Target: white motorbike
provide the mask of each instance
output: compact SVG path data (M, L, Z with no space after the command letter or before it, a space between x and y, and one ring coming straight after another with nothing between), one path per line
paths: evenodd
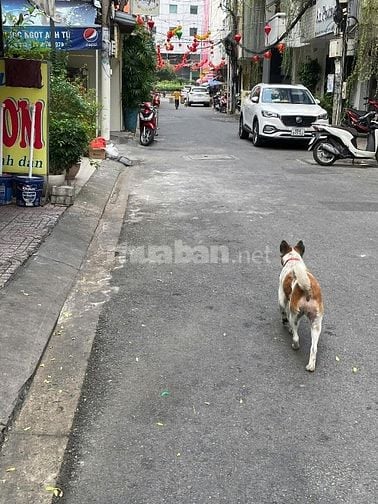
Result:
M378 160L378 121L372 119L377 113L372 111L367 113L358 120L361 121L368 121L369 127L369 131L367 139L366 149L362 150L357 147L357 131L352 128L338 126L318 124L314 123L313 126L315 133L313 137L309 143L308 150L313 152L313 158L319 164L325 166L329 166L339 159L365 159Z

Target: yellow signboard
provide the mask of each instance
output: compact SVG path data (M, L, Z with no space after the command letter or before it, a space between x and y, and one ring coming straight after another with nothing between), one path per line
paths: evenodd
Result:
M30 140L32 136L32 125L33 107L35 115L34 138L32 160L32 174L41 176L47 175L48 169L48 112L47 108L48 98L48 63L41 63L42 83L42 88L16 87L6 86L5 65L4 60L0 60L0 105L3 109L3 130L2 134L3 150L3 172L25 174L29 173L31 151L30 146Z

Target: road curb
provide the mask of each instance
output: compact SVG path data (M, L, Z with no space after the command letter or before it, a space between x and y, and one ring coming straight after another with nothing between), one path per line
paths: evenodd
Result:
M62 244L61 257L55 258L55 265L64 269L54 287L59 292L59 300L66 299L59 304L57 299L54 305L60 315L54 331L57 315L49 314L50 323L44 327L45 331L50 327L51 337L36 370L25 402L21 407L14 424L9 429L1 452L0 465L0 504L23 504L29 501L35 504L46 504L52 502L52 493L45 487L54 487L74 417L101 309L111 293L109 284L111 268L114 264L116 248L128 199L128 170L121 171L114 162L106 167L117 178L103 212L98 214L94 234L85 247L86 240L76 236L76 246L70 250ZM37 264L51 258L52 250L51 240L48 240L36 259ZM85 199L86 193L83 189L81 201L76 207L84 206L86 215L93 211L93 204ZM59 229L51 235L61 240L68 231L65 221L60 221ZM70 280L59 286L66 272L70 272ZM76 254L83 254L80 262ZM86 239L91 234L88 228ZM65 256L65 263L59 262Z

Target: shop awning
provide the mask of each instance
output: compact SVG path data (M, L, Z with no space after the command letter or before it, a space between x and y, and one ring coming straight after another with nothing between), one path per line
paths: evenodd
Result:
M122 12L116 11L115 14L114 20L118 25L121 33L131 33L133 30L136 24L135 16Z

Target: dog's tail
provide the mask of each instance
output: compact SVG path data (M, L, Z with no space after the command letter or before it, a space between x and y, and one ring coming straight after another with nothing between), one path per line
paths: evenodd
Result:
M305 264L301 262L297 262L299 263L296 263L293 269L294 274L300 288L305 292L307 301L311 298L312 292L310 280L307 271Z

